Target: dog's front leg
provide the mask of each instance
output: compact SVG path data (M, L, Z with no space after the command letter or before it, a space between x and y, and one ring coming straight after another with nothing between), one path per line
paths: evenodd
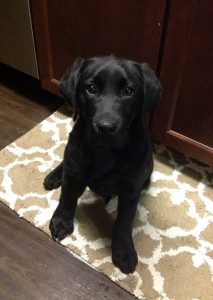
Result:
M74 227L73 224L73 220L78 199L82 194L87 186L82 182L77 180L70 175L64 173L63 177L61 193L59 204L54 213L50 222L50 229L52 237L57 240L60 241L73 232Z
M112 258L113 262L122 272L127 274L129 273L133 273L138 262L138 259L136 251L134 247L132 236L132 224L136 211L139 197L140 193L135 193L134 195L126 194L120 195L118 201L118 213L115 225L112 243Z

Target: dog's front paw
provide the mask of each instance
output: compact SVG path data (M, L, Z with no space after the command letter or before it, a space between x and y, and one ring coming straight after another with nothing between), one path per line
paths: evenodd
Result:
M117 240L117 242L113 242L112 247L112 260L115 266L117 266L122 272L126 274L133 273L135 269L138 262L138 258L137 253L135 249L132 241L131 241L128 243L121 241L120 244Z
M63 214L58 214L56 210L56 212L51 219L49 228L50 228L51 235L55 240L59 241L63 240L66 236L72 233L74 228L73 224L73 220L70 216L70 214L63 211Z
M61 186L61 178L58 178L58 175L53 171L49 173L45 178L43 184L46 190L51 190L56 189Z

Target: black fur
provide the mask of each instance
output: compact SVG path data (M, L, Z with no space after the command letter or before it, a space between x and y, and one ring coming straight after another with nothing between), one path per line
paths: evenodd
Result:
M112 243L112 261L123 273L130 273L134 271L138 261L132 238L132 222L134 218L141 190L148 185L153 168L152 148L150 138L144 120L145 114L151 111L161 98L162 90L160 82L147 64L141 64L112 56L77 60L65 74L60 83L60 89L65 98L71 102L74 110L74 116L77 120L71 133L65 150L63 162L45 178L44 187L49 190L62 186L60 201L58 206L54 213L50 223L50 231L54 239L61 240L73 232L73 219L78 199L82 194L87 186L92 190L104 197L108 201L114 195L118 195L118 213L114 228Z

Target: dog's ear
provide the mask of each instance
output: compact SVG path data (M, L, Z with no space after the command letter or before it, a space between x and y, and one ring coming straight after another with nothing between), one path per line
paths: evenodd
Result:
M162 86L159 80L156 76L154 72L149 66L147 63L144 63L140 65L140 66L144 80L144 111L148 113L151 112L160 100L162 96L163 90Z
M75 121L78 115L78 107L76 91L78 82L80 76L81 68L83 64L84 60L80 58L76 60L73 64L65 73L62 77L59 84L59 89L64 99L71 103L71 104L73 108L73 120Z

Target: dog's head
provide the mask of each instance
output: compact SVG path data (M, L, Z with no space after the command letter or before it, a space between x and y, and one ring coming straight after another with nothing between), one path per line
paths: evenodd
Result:
M122 140L126 136L133 121L137 118L143 118L144 113L152 110L161 98L162 90L161 84L153 72L147 64L141 64L128 60L110 56L108 57L98 57L87 59L79 59L73 65L65 74L60 81L60 90L64 97L70 101L74 109L74 121L78 116L86 119L88 130L100 138Z

